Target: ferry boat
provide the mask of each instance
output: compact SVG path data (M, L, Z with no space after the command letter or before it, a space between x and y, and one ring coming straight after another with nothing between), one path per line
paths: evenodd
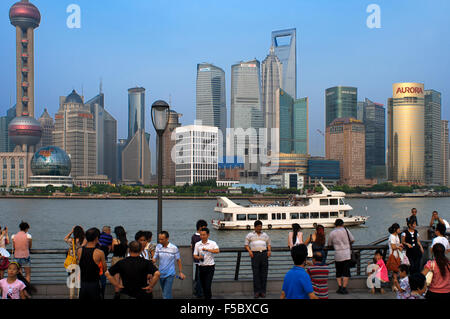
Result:
M235 203L226 197L218 197L217 205L214 210L222 215L219 220L212 220L212 224L215 229L224 230L249 230L254 228L254 221L261 220L263 224L263 229L291 229L293 223L298 223L302 228L307 229L315 228L319 224L327 228L334 227L335 219L342 219L345 226L354 226L364 224L369 217L367 216L353 216L349 214L353 208L343 200L345 199L345 192L331 191L321 183L320 184L323 189L321 194L307 195L297 195L288 201L280 203L268 205L252 205L244 207Z

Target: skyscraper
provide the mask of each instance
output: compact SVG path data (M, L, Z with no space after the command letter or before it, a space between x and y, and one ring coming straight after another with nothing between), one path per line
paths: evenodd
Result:
M96 133L97 163L97 175L107 175L112 182L116 182L117 180L117 133L117 120L105 109L104 98L104 94L101 92L96 96L84 104L89 107L94 117L94 125Z
M276 103L278 111L276 118L276 126L280 131L280 138L279 151L280 153L297 154L308 154L308 98L294 99L282 89L278 89L278 97Z
M425 98L425 183L428 185L441 185L443 180L442 175L441 143L441 93L434 90L424 90Z
M172 136L177 127L182 126L179 120L183 114L178 113L171 109L170 111L167 128L166 129L162 136L163 143L162 168L162 181L163 185L174 186L176 183L176 177L175 158L172 158L172 151L176 143L175 139L172 140ZM156 149L159 150L159 139L157 139L157 145ZM157 158L159 158L158 155L157 153Z
M425 160L425 116L424 85L420 83L397 83L393 85L393 98L388 100L388 172L389 179L395 183L412 184L425 184L425 178L424 164Z
M269 129L277 127L276 124L276 115L277 111L276 106L277 95L278 89L282 88L282 84L283 66L280 60L275 54L274 47L271 46L270 53L262 63L261 67L262 95L262 105L265 112L265 127Z
M366 178L373 179L375 178L382 179L386 177L386 165L385 161L386 153L386 149L385 145L386 141L385 130L386 126L385 124L386 120L385 109L383 104L376 103L366 98L364 102L358 102L358 108L362 107L358 111L358 115L364 123L365 127L365 141L366 151L365 155L366 167Z
M41 139L36 148L37 149L39 149L43 147L50 146L54 145L53 140L53 134L55 127L54 121L53 119L45 108L44 111L40 118L37 120L40 122L42 129L42 135Z
M296 29L290 29L275 31L272 32L272 47L274 48L274 52L281 62L283 67L282 78L282 87L284 90L286 92L295 99L297 98L297 61L296 38Z
M142 130L145 131L145 88L135 87L137 88L130 88L128 91L128 140L131 140L138 130Z
M244 176L258 177L260 164L258 156L259 154L258 144L259 134L259 129L264 127L264 113L261 101L261 88L260 65L258 59L246 62L242 62L232 65L231 70L231 114L230 127L236 130L232 140L233 154L244 158ZM249 132L245 136L238 132L237 129L242 129Z
M441 123L441 167L442 171L441 176L442 178L441 185L446 186L450 185L449 184L449 151L450 153L449 146L449 135L448 120L442 120Z
M9 137L8 128L10 123L16 116L16 106L14 106L7 110L7 112L6 116L4 116L0 117L0 152L13 152L14 150L15 145L10 141Z
M365 179L365 128L362 122L357 120L356 118L344 118L340 119L336 119L326 128L326 158L329 160L336 160L340 161L340 174L342 183L352 186L358 186L370 184L370 181Z
M128 100L129 104L128 135L127 143L120 156L122 157L122 167L121 171L122 175L122 182L131 183L138 183L144 185L150 184L151 174L151 155L149 145L149 134L145 132L145 88L132 88L128 90L129 97Z
M97 168L96 135L94 124L94 117L88 106L84 105L83 98L74 90L64 99L60 99L61 103L60 107L55 116L55 129L53 134L54 144L64 150L70 156L72 165L71 176L75 178L93 176L97 175Z
M353 87L338 86L326 89L326 96L325 100L326 106L326 127L331 124L332 121L338 118L349 118L351 117L357 119L358 115L357 110L357 88Z
M212 64L206 63L197 64L196 96L196 119L202 121L202 125L218 127L221 131L225 140L227 124L226 98L225 83L225 72L220 68Z

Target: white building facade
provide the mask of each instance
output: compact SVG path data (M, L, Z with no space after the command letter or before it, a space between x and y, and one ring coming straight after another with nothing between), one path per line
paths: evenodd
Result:
M176 128L175 133L176 143L172 153L172 160L175 160L176 168L176 186L182 186L186 184L193 184L209 180L217 180L218 172L218 127L195 125L189 125Z

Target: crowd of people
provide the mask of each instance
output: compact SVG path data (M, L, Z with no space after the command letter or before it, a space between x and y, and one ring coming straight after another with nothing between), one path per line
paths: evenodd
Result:
M172 291L175 280L185 280L186 276L183 272L183 265L178 247L171 242L169 233L165 230L157 234L158 244L152 243L153 232L141 230L136 233L133 240L129 242L124 226L116 226L112 232L111 227L105 225L101 231L97 228L91 228L86 231L80 226L76 226L63 238L69 249L65 265L71 278L79 281L79 285L70 285L70 299L96 300L105 298L105 291L108 281L114 288L114 299L152 299L154 287L159 284L163 299L173 299ZM388 251L386 255L382 250L376 250L373 259L375 278L385 286L390 284L398 299L450 298L450 265L446 255L450 250L449 240L445 237L448 223L434 211L429 225L433 232L433 239L429 249L431 260L423 260L424 250L417 227L417 209L413 208L404 229L396 222L389 228ZM316 225L314 232L305 239L300 224L293 224L287 240L294 266L285 274L281 295L281 299L328 299L329 264L334 263L336 270L337 294L348 294L348 286L351 275L351 268L355 266L356 258L352 248L355 238L345 226L343 219L336 219L334 228L326 239L325 228L321 225ZM0 229L0 288L3 299L29 298L36 290L31 284L31 265L30 252L32 241L28 223L22 221L19 226L20 231L9 238L8 228ZM194 266L193 283L193 296L207 300L212 298L212 285L215 269L215 256L220 253L219 245L209 238L210 232L206 221L200 219L196 224L196 230L191 239L191 249ZM254 221L254 229L245 238L245 248L251 260L254 298L266 298L267 284L272 247L271 238L263 229L262 220ZM327 262L329 249L334 250L334 260ZM71 265L78 267L79 279L73 276L74 269ZM13 244L11 257L6 249L9 244ZM107 258L111 258L109 269ZM7 278L2 278L7 270ZM375 294L375 287L370 291ZM383 294L383 287L379 287Z

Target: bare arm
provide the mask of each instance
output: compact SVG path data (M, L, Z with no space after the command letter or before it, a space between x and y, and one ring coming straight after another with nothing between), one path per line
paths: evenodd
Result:
M177 262L179 270L179 275L182 280L186 279L185 278L185 276L182 272L182 264L181 259L178 259Z
M32 239L29 239L29 249L33 248L32 247Z
M245 248L248 252L250 256L250 258L253 258L254 256L252 251L250 250L249 245L245 245Z
M312 299L320 299L314 294L316 293L312 292L308 294L309 298Z
M148 275L148 278L152 277L151 278L149 285L147 287L141 288L144 290L148 293L151 293L154 287L159 279L160 275L160 273L161 272L157 271L152 275Z
M286 296L284 291L282 291L280 298L281 299L285 299L286 297Z
M119 289L123 289L124 288L122 284L115 279L115 277L110 274L108 270L105 274L105 275L113 286Z

